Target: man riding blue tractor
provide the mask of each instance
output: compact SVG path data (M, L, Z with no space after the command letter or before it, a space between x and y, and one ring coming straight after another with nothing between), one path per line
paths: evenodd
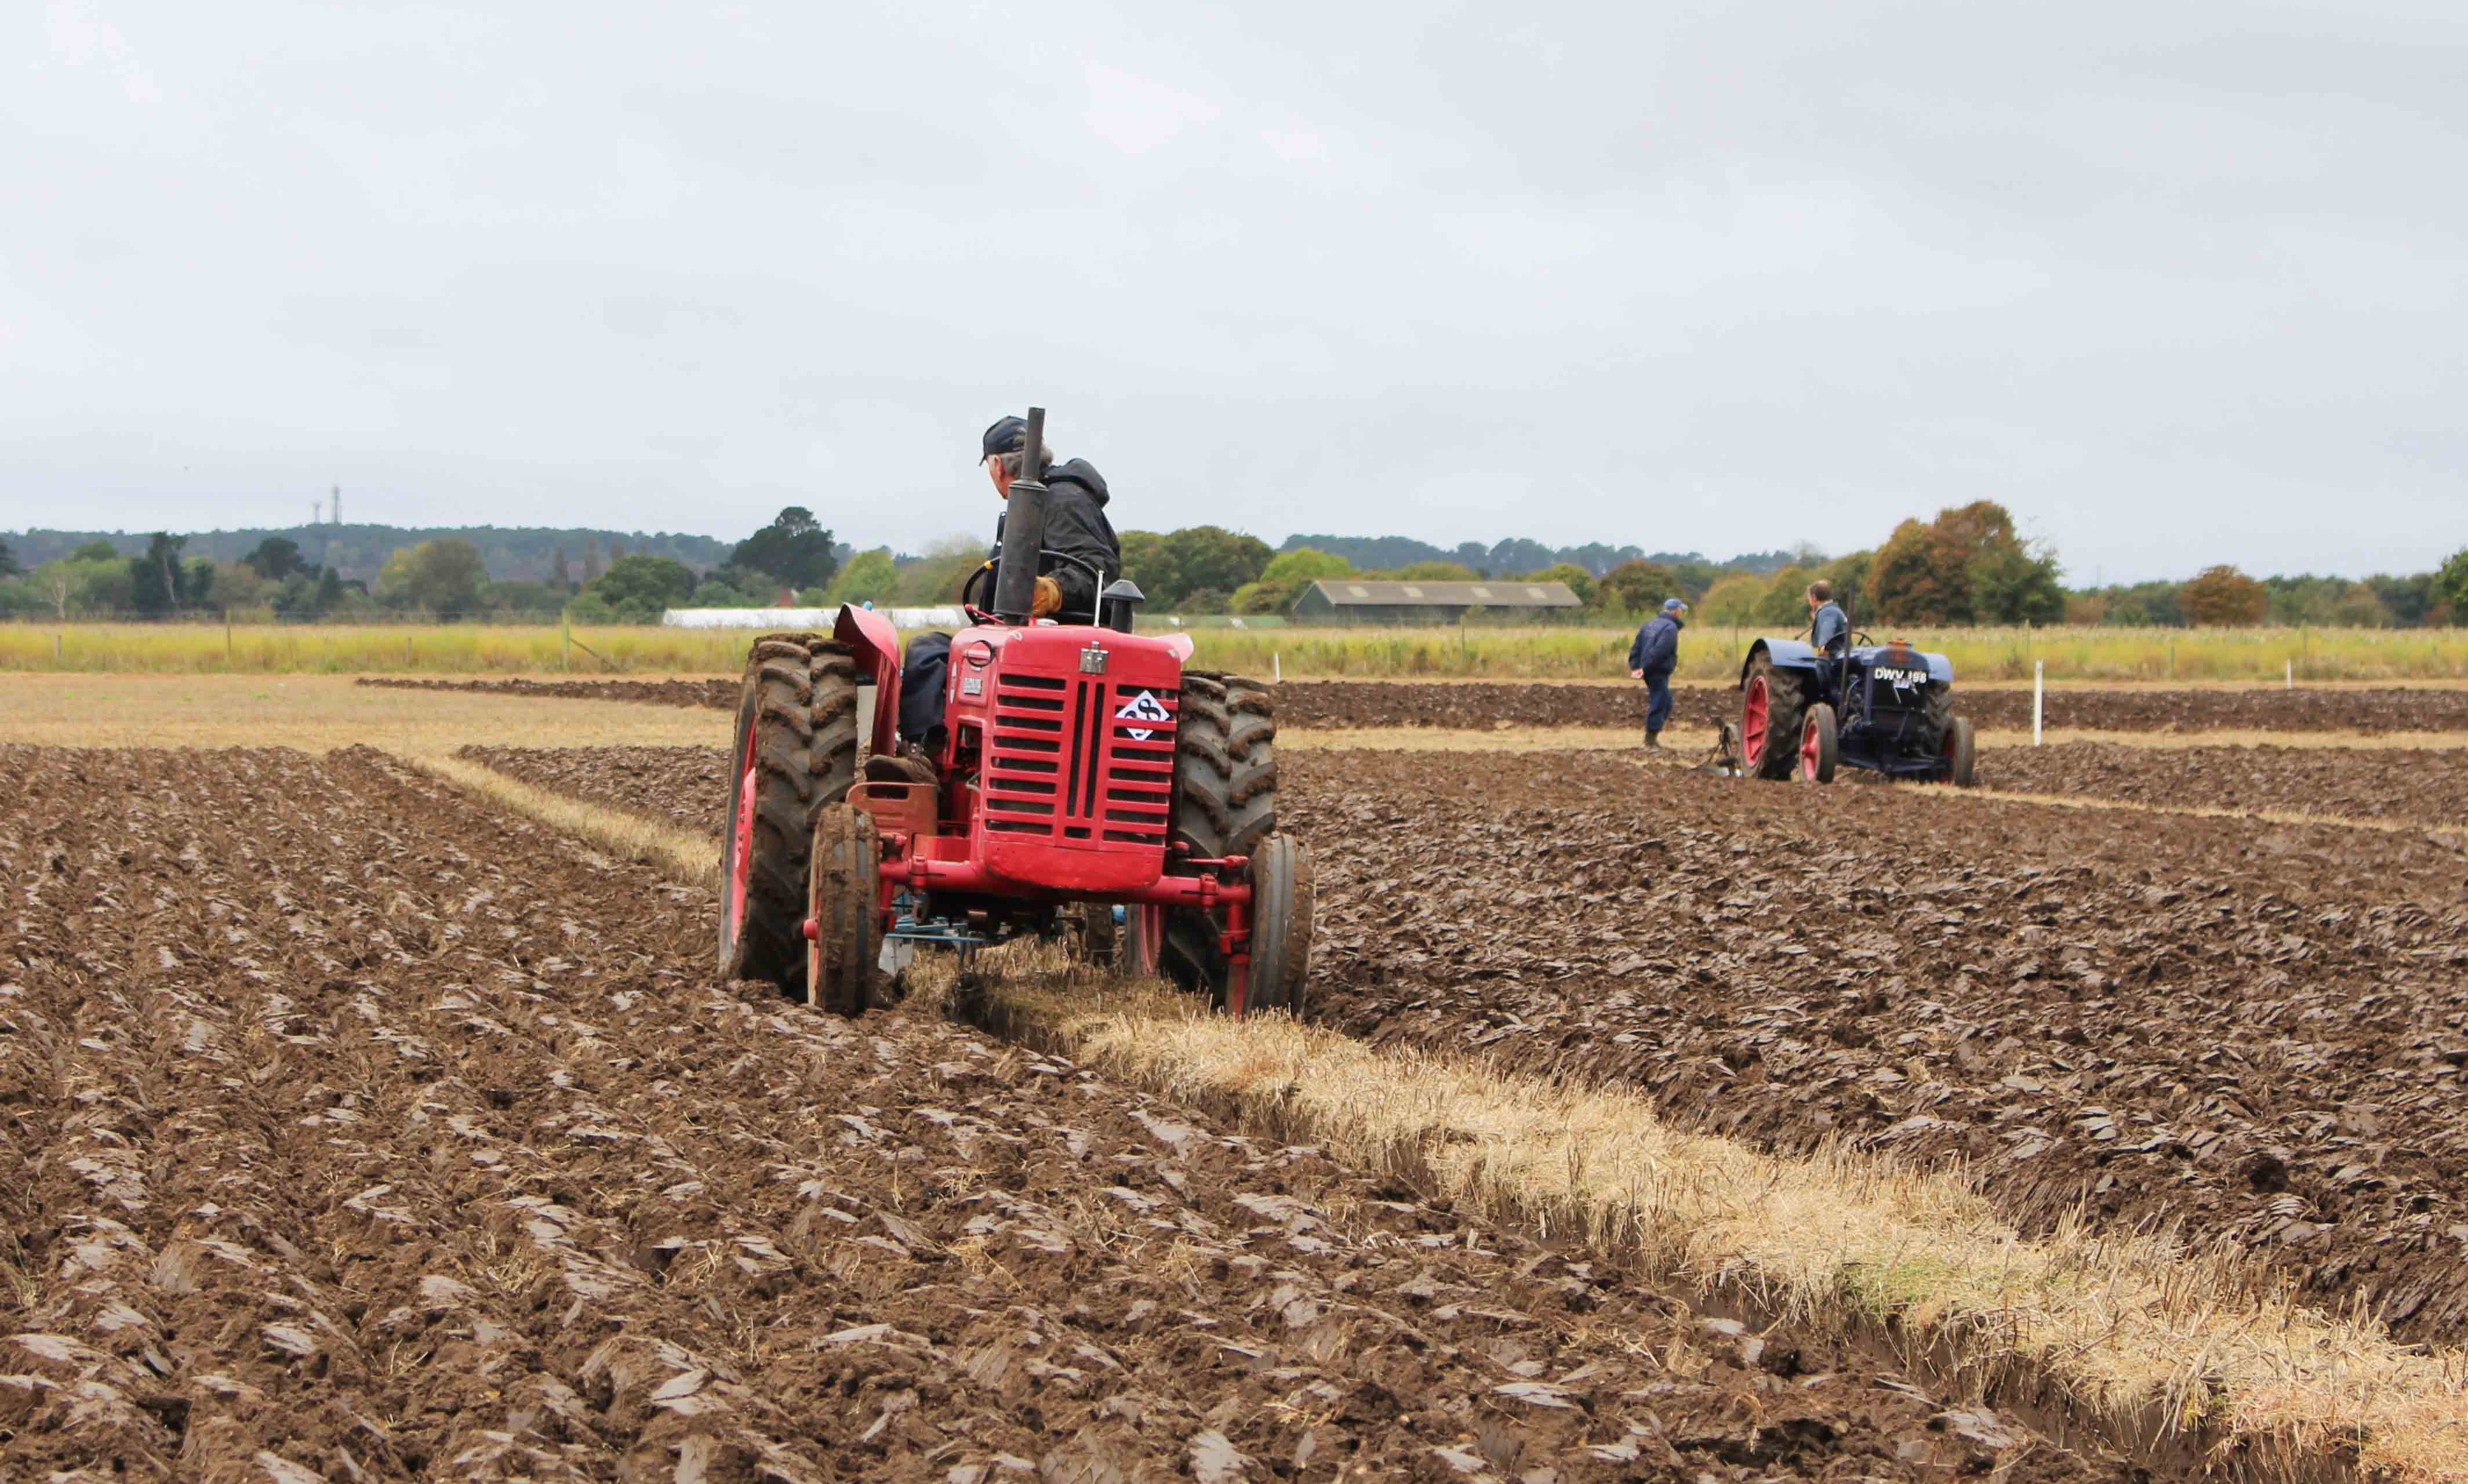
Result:
M1917 651L1900 638L1882 644L1852 630L1828 583L1820 582L1807 589L1812 622L1803 638L1756 640L1743 665L1741 742L1745 772L1759 778L1831 783L1840 765L1867 769L1890 778L1972 785L1976 751L1974 725L1951 711L1952 667L1945 655Z

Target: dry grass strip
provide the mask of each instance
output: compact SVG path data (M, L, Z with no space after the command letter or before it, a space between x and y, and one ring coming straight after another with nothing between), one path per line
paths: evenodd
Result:
M712 887L718 886L718 848L712 836L676 830L655 822L536 788L484 765L449 754L421 753L405 755L406 761L466 789L557 829L578 836L624 859L646 863L683 883Z
M2332 1318L2285 1299L2247 1263L2189 1253L2159 1240L2068 1233L2026 1242L1964 1180L1848 1154L1783 1158L1661 1125L1646 1100L1618 1091L1562 1088L1448 1057L1386 1050L1281 1016L1238 1022L1195 1012L1190 997L1134 985L1088 985L1085 974L1067 994L1018 979L990 989L996 1025L1163 1094L1231 1108L1250 1122L1489 1212L1640 1265L1649 1275L1738 1293L1797 1322L1889 1330L1906 1348L1933 1354L1935 1368L1978 1382L2032 1383L2116 1443L2149 1455L2197 1448L2206 1464L2262 1477L2337 1472L2348 1457L2367 1473L2415 1480L2468 1478L2468 1357L2396 1346L2371 1322Z
M1886 1334L1939 1372L2010 1395L2022 1388L2145 1457L2200 1450L2203 1462L2244 1477L2318 1477L2349 1472L2408 1481L2468 1480L2468 1356L2396 1345L2370 1319L2332 1317L2292 1301L2251 1264L2155 1239L2067 1233L2025 1241L1962 1178L1846 1153L1784 1157L1662 1125L1647 1100L1616 1089L1567 1088L1429 1053L1386 1049L1277 1016L1236 1021L1200 1012L1191 996L1072 970L1061 952L1021 944L987 959L1011 977L957 991L974 1018L1169 1096L1222 1108L1280 1137L1315 1143L1338 1157L1640 1267L1649 1276L1724 1292L1803 1323ZM424 755L412 761L503 805L697 885L714 882L712 840L531 788L464 759ZM954 993L947 962L920 961L911 1007L927 1011Z

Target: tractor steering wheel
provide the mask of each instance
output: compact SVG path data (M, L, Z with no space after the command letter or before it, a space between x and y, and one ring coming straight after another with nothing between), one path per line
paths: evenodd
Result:
M965 578L959 594L963 608L972 619L982 622L999 622L994 613L978 605L974 596L980 579L993 580L998 571L998 563L991 559ZM1041 557L1072 564L1087 572L1091 579L1091 592L1101 594L1107 582L1103 571L1096 565L1073 555L1051 548L1042 548ZM1086 622L1093 626L1098 622L1093 605L1087 612ZM1052 616L1060 622L1066 621L1067 610L1059 610Z

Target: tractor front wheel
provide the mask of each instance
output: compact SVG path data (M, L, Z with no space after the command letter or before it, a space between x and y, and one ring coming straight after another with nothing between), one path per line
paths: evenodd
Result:
M1247 873L1251 889L1249 959L1242 1013L1279 1009L1299 1018L1302 1014L1314 921L1314 879L1308 856L1298 841L1285 834L1271 835L1251 856Z
M866 1010L881 945L879 834L871 815L843 803L830 805L817 811L811 841L808 902L811 938L807 942L806 1002L849 1017Z
M1945 780L1958 787L1967 788L1975 786L1976 738L1973 722L1967 718L1954 717L1949 719L1944 731L1942 749Z
M1839 760L1839 733L1834 708L1819 701L1807 709L1798 750L1799 773L1805 781L1822 785L1833 782Z
M1799 678L1774 668L1769 655L1760 652L1751 663L1743 684L1744 696L1741 732L1745 770L1749 776L1781 781L1793 776L1800 737L1804 700Z
M841 801L854 780L857 748L856 668L852 652L843 645L814 634L772 634L757 639L747 662L731 755L731 795L720 857L721 906L718 934L719 969L723 979L766 980L792 992L803 990L808 958L801 931L809 888L809 864L816 815L824 806Z

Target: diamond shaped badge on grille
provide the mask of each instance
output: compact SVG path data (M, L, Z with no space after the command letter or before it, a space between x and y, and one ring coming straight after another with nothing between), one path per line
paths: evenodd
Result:
M1170 719L1170 715L1151 691L1142 690L1115 712L1117 719L1152 722L1162 722ZM1132 727L1125 729L1125 735L1135 741L1148 741L1154 734L1153 729Z

